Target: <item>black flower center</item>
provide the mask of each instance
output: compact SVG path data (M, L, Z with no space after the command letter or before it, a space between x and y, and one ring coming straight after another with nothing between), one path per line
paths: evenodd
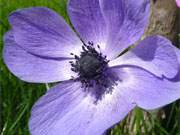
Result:
M80 70L80 75L86 77L88 79L93 79L93 78L98 76L102 74L101 73L103 69L101 60L97 59L95 56L88 54L84 56L79 60Z
M82 47L82 51L80 55L81 56L79 56L72 54L73 55L74 55L76 61L74 62L70 61L72 67L71 70L77 73L79 77L75 80L78 80L82 82L82 83L85 87L89 87L93 85L94 83L104 85L106 84L103 84L103 80L105 77L105 72L108 66L108 61L106 58L106 56L103 56L101 52L96 51L96 50L92 42L89 42L87 46L85 43ZM100 51L100 47L98 45L98 47Z
M78 74L78 77L76 78L72 77L73 80L76 81L80 81L82 85L82 87L84 91L89 93L95 97L95 103L101 99L106 93L111 93L115 85L116 86L117 85L117 81L121 81L117 74L112 71L108 66L108 62L110 61L105 58L107 57L103 55L100 50L100 48L97 44L97 48L99 51L96 50L92 42L90 42L86 45L85 43L82 47L82 51L78 57L77 55L70 53L75 57L75 61L70 61L71 66L71 70Z

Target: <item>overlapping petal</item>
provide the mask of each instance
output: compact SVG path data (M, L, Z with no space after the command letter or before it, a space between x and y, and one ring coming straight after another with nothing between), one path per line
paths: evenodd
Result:
M70 57L70 53L80 54L79 53L82 44L80 40L63 19L63 18L53 11L47 8L43 7L32 7L34 8L29 8L18 10L17 10L9 15L9 21L12 26L13 31L15 40L18 44L20 46L29 52L39 55L43 56L52 57Z
M139 40L143 33L148 23L149 11L150 3L149 5L149 0L137 0L139 1L131 0L110 0L112 1L106 0L69 0L68 9L71 21L77 31L85 42L92 41L97 45L98 44L101 46L102 52L105 48L105 52L109 59L116 57L122 51L138 40Z
M125 85L121 85L121 89L122 93L124 93L129 96L130 102L132 102L136 104L140 107L144 109L149 109L149 110L158 108L168 104L177 100L180 98L180 81L179 74L174 78L172 79L162 78L155 76L152 74L146 71L139 68L131 67L126 67L122 68L126 71L126 73L128 77L127 85L125 82ZM118 74L122 69L120 68L113 68L112 70Z
M120 52L121 52L128 47L133 44L140 39L144 32L147 25L148 25L148 21L150 12L150 4L149 0L103 0L99 0L104 18L108 28L108 38L105 53L111 58L117 57Z
M71 76L75 76L74 72L71 71L71 67L69 61L72 60L68 58L54 59L46 57L42 57L28 52L20 47L14 40L13 32L11 31L10 31L5 34L4 39L4 44L5 44L3 52L4 61L11 72L16 76L25 81L30 82L42 82L40 83L54 82L71 79Z
M88 93L84 92L81 86L81 83L77 82L64 82L48 91L45 96L44 96L37 102L33 108L31 115L30 123L29 123L31 134L36 135L59 135L60 132L63 135L99 135L103 134L106 130L124 118L128 113L135 105L130 103L127 99L128 95L123 95L118 89L114 89L111 93L107 94L101 99L96 103L94 98Z
M103 45L105 45L107 37L107 30L104 18L103 17L101 12L99 0L69 0L68 7L68 12L72 23L84 42L87 42L92 41L93 43L97 45L98 43L102 48L106 47Z
M163 75L167 77L172 78L177 74L178 70L178 62L176 54L173 46L169 40L161 36L152 36L145 38L142 42L133 49L129 51L125 54L114 60L109 63L110 66L120 66L127 65L136 66L144 69L160 77Z
M39 100L34 106L32 110L29 126L31 134L34 135L57 135L60 133L64 134L65 131L63 130L59 132L56 132L56 129L53 130L54 127L57 122L64 116L68 115L68 113L72 111L72 109L79 105L83 101L84 97L84 95L83 95L80 83L73 83L70 81L66 81L68 82L63 82L60 84L51 89L41 98ZM69 118L69 122L71 120L70 116ZM67 131L69 127L67 127ZM83 117L86 118L86 116ZM78 127L77 130L79 129Z

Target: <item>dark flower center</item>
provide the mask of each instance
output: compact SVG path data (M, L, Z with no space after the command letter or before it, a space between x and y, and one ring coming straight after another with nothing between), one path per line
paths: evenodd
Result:
M99 51L96 50L92 42L90 42L86 45L85 43L82 47L82 51L79 56L76 55L71 53L71 55L73 55L75 59L75 63L74 61L70 61L71 65L71 70L78 74L78 77L76 78L72 77L72 80L76 81L80 81L82 85L83 90L86 92L88 92L95 97L95 102L96 104L98 100L102 99L103 95L104 95L107 93L111 93L115 85L116 86L117 85L117 81L121 81L117 75L108 67L108 62L109 62L106 58L106 56L102 55L101 50L100 52L100 48L97 44L97 47Z
M85 43L82 47L82 51L80 55L81 56L79 56L72 54L70 55L74 55L76 61L74 62L70 61L72 67L71 70L77 73L79 77L75 80L78 80L82 82L82 83L85 87L89 87L93 86L94 83L102 85L104 85L106 84L103 84L103 80L105 77L105 72L108 66L108 61L106 58L106 56L103 56L101 52L96 51L92 42L89 42L87 46ZM99 45L98 48L100 49Z
M94 56L92 55L86 54L88 55L83 56L79 61L80 68L80 72L81 76L83 76L89 79L93 79L93 78L98 76L101 75L102 69L103 71L102 62Z

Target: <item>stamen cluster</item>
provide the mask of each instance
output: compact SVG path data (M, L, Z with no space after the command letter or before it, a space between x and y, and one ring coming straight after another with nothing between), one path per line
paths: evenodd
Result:
M91 87L95 84L99 84L105 87L106 87L106 83L105 85L104 80L106 77L105 72L108 66L108 62L109 62L106 58L106 56L103 56L101 52L102 51L97 52L95 48L93 42L88 42L88 45L84 44L82 47L82 51L80 55L81 56L79 56L72 54L70 55L74 55L75 59L75 62L71 61L70 61L72 68L71 66L71 70L78 74L78 78L74 79L81 82L84 88L85 87ZM100 48L98 44L97 47L100 50Z

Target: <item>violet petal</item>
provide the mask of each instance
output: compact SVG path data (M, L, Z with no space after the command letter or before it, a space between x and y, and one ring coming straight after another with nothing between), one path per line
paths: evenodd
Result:
M118 56L122 51L130 46L140 39L144 32L148 24L150 12L150 1L148 0L99 0L101 5L102 10L108 29L108 39L106 48L105 52L109 57L114 58Z
M111 1L107 0L88 0L84 1L74 0L70 0L68 5L68 9L71 21L75 28L79 33L82 38L85 42L92 41L96 44L100 45L101 51L105 53L109 59L111 59L118 56L118 54L135 42L140 39L144 32L145 28L148 24L149 10L150 5L148 0L139 0L135 2L134 0L125 0L127 1L120 0L116 0Z
M67 58L55 59L51 59L47 57L46 58L35 55L32 54L21 48L14 40L13 34L11 30L5 34L4 39L4 48L3 53L4 61L11 72L18 77L23 80L29 82L36 82L41 83L54 82L71 79L70 78L74 75L75 76L74 72L71 71L69 61L72 59Z
M79 106L84 98L84 93L83 93L81 88L81 84L77 82L65 81L60 84L54 87L47 91L47 93L36 102L32 109L31 116L29 123L29 125L30 131L32 135L59 135L59 133L63 133L61 134L63 135L65 131L61 130L63 131L56 132L56 129L54 129L55 125L59 122L59 119L63 119L62 118L67 116L69 112L70 112L77 106ZM69 121L73 118L69 117ZM72 127L67 127L66 129L70 128ZM60 125L60 127L58 129L62 127Z
M167 77L172 78L177 74L178 70L178 62L177 57L175 53L174 48L171 42L167 39L161 36L152 36L145 38L142 42L133 49L129 51L123 55L116 59L110 62L109 64L111 67L114 66L121 66L125 65L136 66L144 69L160 77L163 75Z
M131 110L136 106L128 101L128 95L124 95L119 90L115 88L112 93L107 94L100 100L96 103L94 102L94 98L89 94L85 92L81 87L81 83L77 82L64 82L48 91L34 106L32 111L29 125L30 129L32 135L59 135L60 132L63 135L98 135L102 134L109 128L124 118L128 113Z
M121 87L120 91L125 94L123 95L128 95L129 97L130 102L132 102L136 104L140 107L144 109L148 109L149 110L158 108L166 105L171 103L180 98L180 80L179 75L172 79L162 78L157 77L150 73L149 73L146 71L139 68L131 67L118 68L112 68L112 70L118 74L120 70L121 72L123 68L126 71L127 75L123 75L127 77L125 85L121 85Z
M69 0L68 7L68 11L70 18L71 21L77 31L84 42L86 43L90 41L91 41L96 45L100 45L102 50L105 46L105 45L107 37L107 30L105 22L101 12L99 1L100 0Z
M70 57L70 53L73 53L78 54L81 49L82 42L80 40L76 35L61 17L56 13L52 10L44 7L35 7L31 8L27 8L19 10L14 11L16 12L11 13L9 17L9 21L12 26L15 40L18 44L20 46L29 52L39 55L43 56L52 57Z

